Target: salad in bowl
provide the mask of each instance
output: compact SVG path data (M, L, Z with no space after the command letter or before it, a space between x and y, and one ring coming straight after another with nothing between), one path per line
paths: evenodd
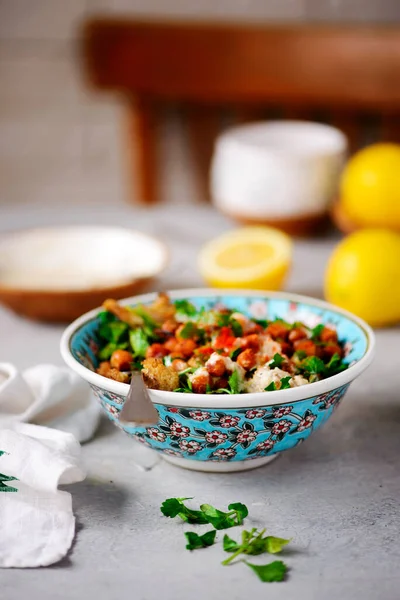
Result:
M106 300L101 308L85 315L68 327L62 338L61 351L66 362L90 383L106 414L135 439L161 452L166 459L179 465L201 470L242 470L266 463L279 453L300 443L328 419L343 397L351 381L366 368L372 358L374 339L371 329L358 318L319 300L284 293L208 290L181 291L140 296L119 303L114 300ZM158 423L147 427L135 427L119 423L119 414L126 398L132 375L140 370L159 417Z

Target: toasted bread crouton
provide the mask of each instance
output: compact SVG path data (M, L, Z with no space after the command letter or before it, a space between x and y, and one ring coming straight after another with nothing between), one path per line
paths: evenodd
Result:
M116 368L112 368L109 361L105 361L101 362L96 372L100 375L114 380L120 382L125 383L129 383L130 377L131 377L130 373L126 372L121 372Z
M103 308L113 314L122 321L126 323L131 327L137 327L143 325L143 319L138 315L129 310L125 307L121 305L115 300L111 299L108 299L103 302Z
M178 373L169 367L165 366L161 358L146 358L142 364L142 373L145 384L150 388L153 389L168 391L172 391L179 387L179 377Z

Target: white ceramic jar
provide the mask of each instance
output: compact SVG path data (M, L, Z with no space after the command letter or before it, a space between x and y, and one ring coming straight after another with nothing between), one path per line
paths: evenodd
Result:
M347 139L341 131L330 126L312 122L292 121L270 121L235 127L224 132L216 141L211 171L211 192L214 204L222 211L242 221L275 224L291 229L290 225L302 223L317 221L326 215L336 194L339 175L344 164L347 148Z

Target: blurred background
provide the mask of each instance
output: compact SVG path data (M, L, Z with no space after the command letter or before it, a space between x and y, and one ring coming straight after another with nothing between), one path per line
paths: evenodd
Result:
M170 269L162 274L157 286L169 288L199 285L208 277L200 278L195 266L201 245L236 225L232 215L253 221L265 197L264 223L270 207L277 213L271 223L291 234L326 234L324 240L296 241L291 274L287 284L291 290L321 297L325 265L340 235L333 227L327 235L320 218L325 219L332 204L339 199L339 172L347 156L339 132L347 136L347 155L377 141L400 142L400 46L399 39L400 3L396 0L220 0L0 0L0 230L4 232L35 226L81 224L123 225L159 236L171 249ZM291 165L280 165L281 179L274 180L277 171L273 162L267 178L255 156L244 169L240 153L233 161L228 144L222 148L213 190L209 174L214 144L221 131L232 125L271 119L297 119L334 125L337 138L323 141L335 146L337 162L325 170L321 156L306 176L299 167L294 177ZM360 226L380 225L400 229L399 171L400 146L366 156L362 169L348 176L346 209L353 222L334 219L345 234ZM372 171L378 184L365 213L366 183ZM314 132L305 131L296 143L299 155L312 140ZM310 183L303 193L304 208L295 206L305 179ZM311 218L312 231L304 230L303 216ZM310 201L310 192L320 186L314 202ZM300 268L313 258L313 269ZM388 202L382 218L381 198ZM295 144L286 139L286 154ZM252 190L252 176L261 178ZM273 143L283 143L282 131ZM244 192L233 200L239 185ZM210 194L220 210L209 204ZM244 175L241 180L234 180L234 174ZM284 217L277 208L286 207ZM323 143L317 153L324 155Z
M84 202L99 210L110 203L114 205L125 202L127 194L125 146L122 142L123 108L118 98L89 91L83 82L80 48L81 24L87 19L101 15L159 20L194 20L245 23L369 23L392 24L400 19L400 3L396 0L218 0L54 0L0 0L0 204L3 208L14 204L31 209L45 202L80 207ZM162 132L159 151L162 182L160 193L168 202L192 203L201 198L201 193L195 183L186 133L177 119L169 119L161 124Z

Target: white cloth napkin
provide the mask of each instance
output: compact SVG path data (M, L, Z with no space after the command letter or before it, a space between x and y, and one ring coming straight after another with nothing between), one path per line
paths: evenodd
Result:
M81 481L86 476L80 464L80 442L86 441L92 437L99 423L100 409L91 392L90 386L69 369L48 365L38 365L21 373L10 363L0 363L0 567L33 567L46 566L57 562L68 552L74 536L75 526L70 493L58 490L58 485Z
M93 436L98 426L100 418L100 408L91 391L89 385L73 372L67 368L44 364L30 368L21 373L10 363L0 363L0 429L6 427L15 422L29 422L55 428L67 432L72 433L79 442L85 442Z
M66 555L72 543L75 530L75 519L72 512L71 494L58 490L58 484L68 484L83 480L86 475L80 465L80 445L71 434L31 424L12 423L9 429L0 429L0 567L33 567L46 566L57 562Z

